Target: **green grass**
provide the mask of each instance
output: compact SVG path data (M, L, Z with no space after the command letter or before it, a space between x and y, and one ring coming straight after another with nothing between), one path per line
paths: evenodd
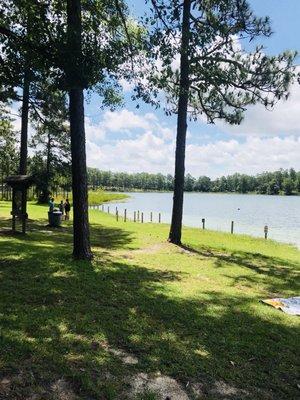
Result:
M297 376L299 369L299 318L287 315L261 303L261 299L270 297L299 295L300 251L293 247L250 237L187 228L183 230L184 247L180 248L167 243L168 225L115 222L114 217L95 210L90 211L92 245L95 256L92 262L74 262L71 257L72 245L72 222L65 223L63 228L55 230L46 227L44 206L29 204L30 229L26 237L0 235L0 398L19 399L31 398L35 393L37 399L58 399L54 384L62 379L79 399L126 399L130 384L138 373L154 374L159 372L177 380L193 400L198 398L192 388L199 383L205 399L296 399L299 395ZM0 202L0 226L9 227L9 203ZM137 357L138 364L127 364L113 349L119 349ZM229 394L215 389L220 381L230 385ZM155 394L145 391L137 399L156 399Z
M88 200L90 205L96 205L111 201L119 201L124 199L128 197L127 195L119 193L112 193L99 189L95 190L89 190L88 196ZM55 202L58 203L62 200L64 200L63 195L57 195L59 196L55 197ZM71 203L72 201L72 191L68 196L68 197Z

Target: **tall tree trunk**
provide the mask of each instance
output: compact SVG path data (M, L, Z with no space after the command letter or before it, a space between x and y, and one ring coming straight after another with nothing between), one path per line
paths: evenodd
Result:
M72 166L72 181L73 199L74 221L74 243L73 256L77 259L91 259L92 255L90 247L89 234L88 209L87 175L86 166L85 132L84 125L84 101L83 90L80 88L75 88L70 90L69 94L70 98L70 116L71 138Z
M21 133L20 148L20 152L19 175L26 175L27 171L27 165L28 143L28 122L29 106L30 84L29 69L25 68L23 84L22 112L21 113Z
M4 197L4 163L2 160L1 176L1 198L3 201Z
M68 36L68 45L70 57L69 64L67 68L67 79L69 87L69 103L70 125L71 143L72 165L73 213L74 211L73 238L73 255L75 259L91 260L92 256L90 247L88 213L88 201L87 178L86 157L85 138L84 115L83 75L82 68L81 33L82 29L81 24L81 0L67 0Z
M38 197L40 203L47 203L49 199L50 191L50 182L51 162L51 134L48 130L47 138L46 151L46 162L45 179L42 185L41 184L42 189L41 192Z
M51 136L50 132L48 132L47 139L47 150L46 169L46 175L44 191L43 196L43 202L47 202L50 192L49 186L50 180L51 159Z
M178 105L177 130L176 144L175 163L174 189L173 200L172 218L169 236L169 241L175 244L181 244L182 219L183 211L184 182L185 170L185 153L186 143L187 121L188 98L189 92L189 47L190 25L190 18L191 0L184 0L182 28L182 37L180 57L180 91Z
M51 160L51 135L48 131L47 140L47 151L46 168L46 179L47 189L49 185L50 168Z

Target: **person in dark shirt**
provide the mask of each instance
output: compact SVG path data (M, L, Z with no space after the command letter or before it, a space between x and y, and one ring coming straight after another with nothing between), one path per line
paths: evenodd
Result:
M63 201L62 199L59 205L59 209L61 212L62 213L61 218L63 221L65 212L65 206L63 202Z
M66 216L65 214L65 219L68 220L69 220L69 217L71 206L68 199L66 199L64 206L65 212Z

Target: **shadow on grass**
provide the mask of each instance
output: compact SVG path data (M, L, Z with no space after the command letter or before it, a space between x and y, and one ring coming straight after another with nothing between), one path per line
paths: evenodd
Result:
M28 244L28 252L36 253L36 246L29 246L32 243L37 246L42 245L46 242L46 248L51 249L48 251L52 252L53 248L71 254L72 252L72 244L73 240L72 235L72 222L65 222L62 226L57 228L49 227L46 221L42 220L39 222L29 222L27 226L27 234L23 235L20 233L12 234L11 229L11 224L10 219L6 219L0 218L0 232L1 236L7 236L14 237L22 241L18 244L26 253L26 244ZM111 249L121 248L132 241L132 233L122 229L116 228L110 228L97 224L90 225L91 245L96 248ZM43 234L43 243L40 243L40 235Z
M150 373L159 371L176 379L189 391L193 383L199 383L204 397L211 399L235 399L248 398L246 393L242 398L238 389L249 391L249 398L262 399L292 399L297 397L298 391L296 384L298 333L295 325L288 326L276 320L272 321L254 313L251 307L252 300L245 296L234 297L211 291L201 293L201 299L188 299L171 295L168 290L169 285L182 279L181 273L147 269L127 260L116 262L104 249L118 248L130 243L130 233L119 230L94 226L93 239L102 250L92 263L71 261L67 255L72 238L67 228L62 234L45 232L42 237L33 231L26 239L12 241L9 237L1 241L0 252L0 287L1 299L0 320L1 376L11 379L8 395L10 399L23 399L37 393L42 399L51 399L51 384L62 377L69 382L76 393L83 399L124 399L129 377L141 371ZM138 364L127 365L109 348L122 349L138 357ZM215 381L224 380L230 387L226 392L216 389ZM216 264L228 261L214 255ZM250 254L245 264L252 265ZM229 262L240 262L241 256ZM284 274L282 282L288 278Z
M222 253L209 248L204 248L196 249L185 245L180 246L185 250L199 256L213 259L215 268L226 268L226 266L234 264L240 267L244 267L254 273L250 276L246 274L237 276L234 279L234 284L241 282L251 284L258 283L262 283L267 287L270 293L283 293L287 291L295 295L299 293L300 289L300 281L299 277L300 269L300 262L293 262L279 258L267 256L258 253L244 252L241 251L235 252Z

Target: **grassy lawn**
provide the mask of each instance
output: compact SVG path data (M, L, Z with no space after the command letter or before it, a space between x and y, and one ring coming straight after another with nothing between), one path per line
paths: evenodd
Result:
M89 200L89 204L92 205L96 205L111 201L112 200L119 201L124 199L128 197L127 195L120 193L110 193L103 190L97 189L99 190L89 190L88 198ZM65 200L62 194L61 194L56 197L54 202L58 204L61 200ZM71 191L68 195L69 200L72 202L72 193Z
M179 248L166 242L168 225L115 222L114 217L95 210L90 211L92 241L95 258L91 263L72 261L72 222L68 222L59 230L46 227L46 207L30 204L29 210L30 223L27 237L0 235L0 398L40 400L101 399L166 399L160 395L155 395L155 382L168 381L173 388L177 385L187 397L170 397L170 399L299 399L297 375L299 371L299 318L289 316L261 303L260 299L271 297L299 295L299 281L300 253L296 248L270 241L188 228L184 229L184 248ZM0 202L0 227L9 227L9 203ZM140 385L141 381L154 383L150 385Z

